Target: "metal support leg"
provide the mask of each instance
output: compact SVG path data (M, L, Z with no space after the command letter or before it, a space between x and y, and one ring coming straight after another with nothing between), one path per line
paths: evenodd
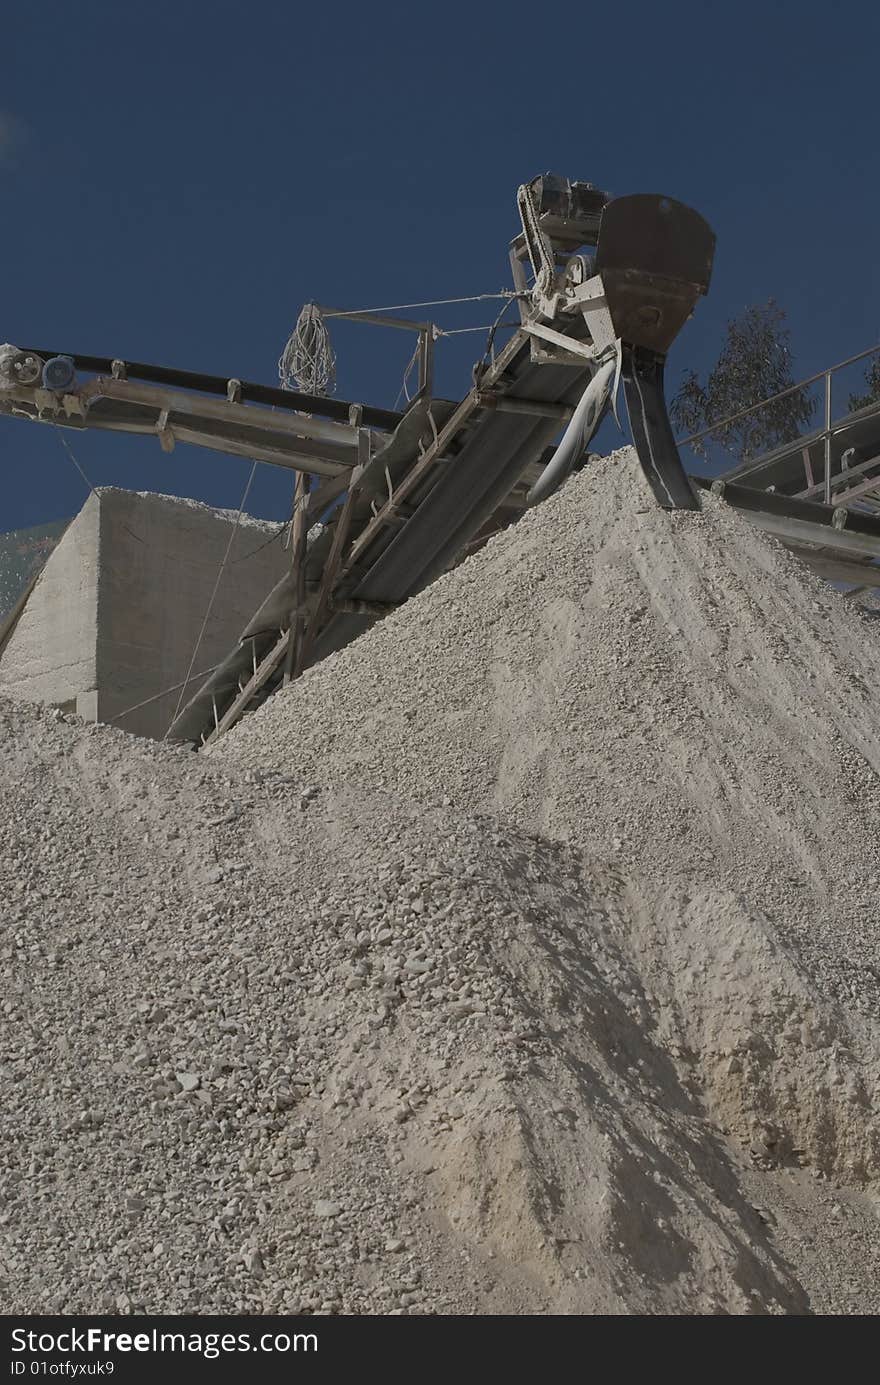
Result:
M824 503L828 506L831 502L831 412L832 402L831 398L832 388L831 374L829 370L825 376L824 423L825 432L824 443Z
M433 326L420 332L419 343L419 394L431 397L433 386L433 366L434 344Z
M311 479L307 473L299 473L296 484L292 544L292 569L294 580L295 597L290 627L290 635L286 655L284 677L285 685L300 672L303 636L305 624L305 566L308 499Z

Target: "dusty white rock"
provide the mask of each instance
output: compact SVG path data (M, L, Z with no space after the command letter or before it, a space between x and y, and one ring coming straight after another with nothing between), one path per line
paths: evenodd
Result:
M205 757L0 702L0 850L3 1084L0 1115L4 1304L9 1312L681 1313L876 1312L880 1222L864 1187L877 1177L876 860L876 626L712 503L701 516L664 516L640 497L638 474L611 463L582 478L366 637L282 693ZM832 823L859 822L859 847L842 860ZM120 1216L128 1195L146 1204Z
M341 1204L327 1199L317 1199L314 1205L314 1213L317 1218L322 1219L332 1219L338 1217L343 1210Z

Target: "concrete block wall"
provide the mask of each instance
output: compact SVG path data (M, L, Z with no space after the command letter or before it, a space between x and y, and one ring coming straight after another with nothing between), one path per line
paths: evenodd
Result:
M96 687L96 667L99 533L101 506L99 495L93 493L51 554L0 655L0 692L32 701L52 703L84 714L77 706L77 697Z
M233 528L235 514L178 498L103 488L92 495L49 559L0 657L0 692L74 709L87 718L108 722L141 736L162 737L178 703L179 689L166 692L184 679ZM289 555L272 536L278 528L244 516L235 536L185 695L194 693L204 671L225 656L289 562Z

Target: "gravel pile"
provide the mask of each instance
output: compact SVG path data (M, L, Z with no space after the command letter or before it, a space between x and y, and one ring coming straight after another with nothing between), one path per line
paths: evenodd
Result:
M576 844L656 883L697 878L740 895L764 914L810 970L822 992L874 1016L880 1005L880 732L875 708L880 671L880 632L875 621L809 572L801 562L709 495L700 514L663 512L655 506L630 449L603 460L571 480L562 491L362 639L329 659L239 725L213 752L228 763L292 768L306 775L386 789L423 803L449 801Z
M733 1156L668 1051L668 1036L619 944L641 912L618 878L570 850L447 811L420 812L392 799L264 775L230 776L187 753L3 702L1 752L11 793L0 839L7 910L3 939L2 1274L7 1311L388 1312L798 1311L807 1296L741 1186Z
M863 712L877 660L860 619L784 554L711 506L701 517L658 515L625 458L579 481L399 613L277 697L206 757L0 699L2 962L6 982L0 1006L0 1293L6 1312L621 1313L877 1312L880 1034L870 1004L876 959L869 891L873 731ZM836 813L835 843L818 841Z

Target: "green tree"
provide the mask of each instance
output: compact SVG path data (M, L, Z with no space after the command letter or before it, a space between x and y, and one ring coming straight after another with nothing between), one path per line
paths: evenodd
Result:
M765 305L751 306L739 317L728 322L724 344L716 362L704 382L693 369L685 372L681 385L672 402L670 412L673 423L681 434L700 432L714 423L791 388L795 383L792 373L792 353L785 313L772 298ZM796 438L813 415L815 405L806 388L799 388L770 404L749 413L690 445L696 453L707 457L710 444L716 442L739 459L746 460Z
M872 359L865 372L865 383L869 392L865 394L850 394L849 399L849 411L856 411L880 400L880 354Z

